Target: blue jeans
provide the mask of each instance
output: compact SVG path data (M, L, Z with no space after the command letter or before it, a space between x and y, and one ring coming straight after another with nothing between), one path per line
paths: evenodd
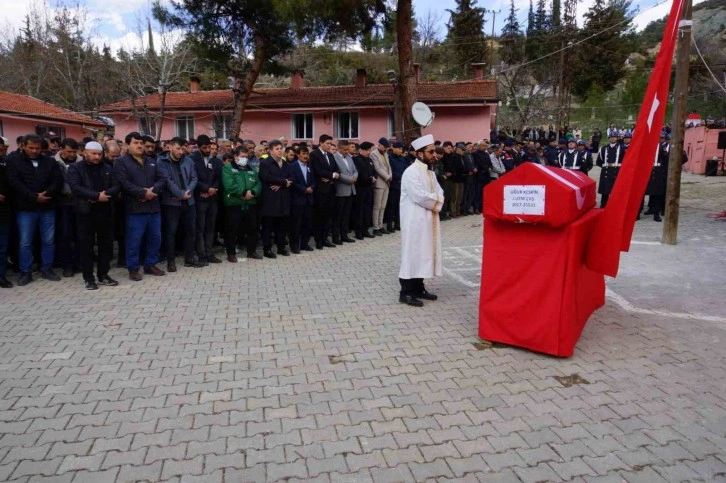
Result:
M10 229L11 226L9 222L8 223L0 222L0 279L6 277L7 260Z
M157 213L132 214L127 214L126 235L126 267L129 271L134 270L138 270L140 265L140 250L142 239L145 241L145 251L143 263L144 267L152 266L157 264L159 259L159 251L161 243L161 215L158 211Z
M20 270L25 273L32 272L33 254L33 241L36 230L39 226L41 239L41 271L51 270L54 259L55 249L54 239L55 231L55 211L51 209L42 211L19 211L17 214L17 222L19 237L19 258Z

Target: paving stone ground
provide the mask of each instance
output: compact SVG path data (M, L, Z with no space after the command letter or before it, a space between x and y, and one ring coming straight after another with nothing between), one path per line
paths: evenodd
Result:
M443 223L446 275L428 284L441 298L419 310L397 303L399 234L292 257L192 269L180 267L178 273L133 284L117 269L111 274L123 282L119 287L86 292L79 276L56 283L39 280L25 287L0 291L0 481L181 481L185 482L302 481L544 481L625 482L726 481L726 223L705 218L705 214L726 209L726 179L685 176L680 243L676 247L659 245L661 225L646 219L638 223L631 252L623 256L621 274L608 282L609 301L591 317L572 358L560 359L506 346L477 350L477 313L482 235L481 219L471 216ZM565 387L554 377L574 374L590 383Z

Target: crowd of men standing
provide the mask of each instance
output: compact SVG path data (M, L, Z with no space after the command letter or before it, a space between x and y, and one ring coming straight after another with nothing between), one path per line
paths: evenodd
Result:
M87 289L119 284L109 276L116 241L117 266L127 268L131 280L140 281L145 274L159 277L176 271L176 254L182 255L186 267L200 267L224 261L215 256L215 245L224 245L227 261L236 264L238 247L244 247L248 259L276 258L386 235L400 230L399 200L403 173L422 153L387 139L357 144L323 134L316 145L301 143L289 145L284 137L267 142L212 140L206 134L190 141L177 137L163 143L135 132L118 141L107 136L102 140L47 139L31 134L17 138L17 149L8 154L9 142L3 138L0 147L0 288L13 287L6 275L8 257L19 274L18 285L31 283L36 268L46 280L61 280L52 268L59 267L66 278L81 272ZM432 169L446 196L440 215L441 220L482 213L484 186L527 161L587 173L593 168L593 158L602 167L599 188L605 206L631 138L631 132L607 132L609 142L599 147L598 131L587 141L568 132L564 138L533 140L527 131L515 137L492 131L499 144L483 139L477 142L436 142ZM669 145L664 131L648 189L650 212L658 222L663 209ZM157 266L166 261L166 272ZM261 238L262 254L257 251Z

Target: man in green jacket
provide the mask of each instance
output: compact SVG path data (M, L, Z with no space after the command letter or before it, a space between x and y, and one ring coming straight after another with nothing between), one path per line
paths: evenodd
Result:
M237 263L236 250L238 235L242 232L246 237L247 257L251 259L262 259L261 255L256 252L258 237L258 226L255 206L258 202L262 188L257 171L248 166L248 151L245 147L241 146L235 149L234 154L224 154L225 160L231 161L225 163L222 172L223 194L223 201L226 208L225 229L225 244L228 262Z

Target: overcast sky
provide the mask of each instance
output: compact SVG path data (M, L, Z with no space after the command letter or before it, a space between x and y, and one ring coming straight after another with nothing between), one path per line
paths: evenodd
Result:
M94 24L94 39L98 45L106 44L111 46L114 53L121 47L129 48L139 45L141 41L137 33L139 20L145 11L149 10L150 0L73 0L72 4L78 3L86 8L90 18ZM24 17L34 2L40 2L44 0L2 0L4 18L0 22L0 31L5 37L18 31ZM633 0L633 7L638 8L639 12L634 21L636 28L643 29L650 21L664 17L669 11L671 2L660 0ZM440 36L446 35L445 25L449 18L448 9L455 9L455 0L414 0L414 10L419 17L429 12L440 17ZM501 10L496 15L494 26L495 33L499 31L508 13L509 4L508 0L480 0L479 5L491 10ZM529 0L514 0L521 23L525 27ZM578 6L578 19L593 4L595 0L583 0ZM488 13L486 17L487 23L485 28L488 34L492 28L492 14ZM694 0L695 5L704 0ZM651 7L661 2L656 8ZM552 1L547 0L548 5Z

